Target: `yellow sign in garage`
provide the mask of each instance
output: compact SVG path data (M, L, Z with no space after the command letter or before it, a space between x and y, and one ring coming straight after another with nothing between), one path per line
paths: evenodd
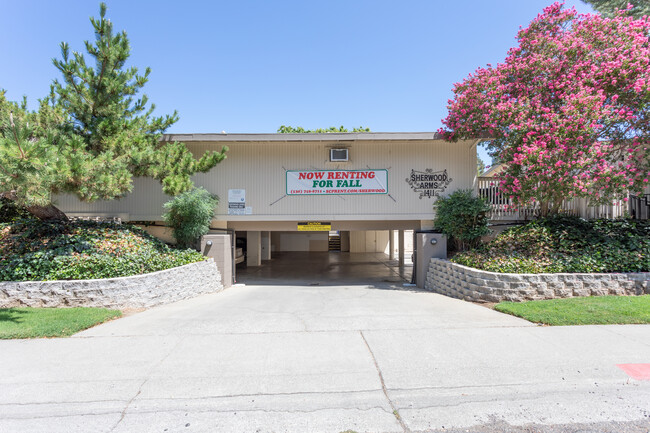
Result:
M299 222L297 225L297 231L331 231L331 222Z

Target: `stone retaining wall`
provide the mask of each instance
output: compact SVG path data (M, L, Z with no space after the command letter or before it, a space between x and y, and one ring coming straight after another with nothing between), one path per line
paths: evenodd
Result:
M425 288L448 296L472 301L485 302L518 301L586 296L609 295L631 295L650 294L650 273L592 273L588 274L570 273L544 274L509 274L484 271L435 258L430 261Z
M105 279L52 281L0 282L0 307L4 308L21 306L38 307L100 307L121 309L126 308L144 308L169 303L207 293L217 292L223 289L221 276L212 258L204 261L190 264L166 270L135 276Z

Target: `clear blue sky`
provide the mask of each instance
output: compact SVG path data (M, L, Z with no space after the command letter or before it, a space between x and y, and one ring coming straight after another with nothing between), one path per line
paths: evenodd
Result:
M347 127L363 126L375 131L436 131L446 114L446 102L451 96L452 85L483 65L503 61L520 25L525 26L552 0L461 0L383 1L379 0L221 1L107 0L108 14L116 30L126 30L132 46L131 66L153 68L145 92L156 105L158 115L178 110L181 120L168 132L275 132L281 124L313 128L343 125ZM26 95L33 109L37 99L47 95L52 78L59 77L50 59L60 56L59 43L67 40L73 50L83 50L83 41L93 38L89 17L98 15L98 1L80 0L0 1L0 46L4 66L0 70L0 87L7 90L9 99L17 100ZM581 13L593 10L579 0L566 0L567 7L575 6Z

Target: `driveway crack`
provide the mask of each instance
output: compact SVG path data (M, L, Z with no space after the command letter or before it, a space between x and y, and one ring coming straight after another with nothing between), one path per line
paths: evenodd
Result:
M131 405L134 400L140 395L144 386L149 380L153 371L157 368L170 356L183 340L183 338L179 338L179 339L173 346L165 356L151 368L135 394L127 403L121 413L120 417L116 423L111 429L110 432L113 432L118 427L125 417L127 411Z
M359 332L371 356L380 380L382 390L391 409L393 414L401 427L404 433L411 433L411 430L407 427L400 414L397 408L390 398L388 393L382 373L375 356L362 330Z

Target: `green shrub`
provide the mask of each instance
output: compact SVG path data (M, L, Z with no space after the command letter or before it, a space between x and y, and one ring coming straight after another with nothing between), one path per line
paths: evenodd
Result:
M434 226L448 236L454 239L457 244L459 250L465 250L471 247L478 245L481 237L489 234L488 224L489 218L488 214L491 208L482 198L473 196L473 190L457 190L447 197L439 197L434 205L435 213Z
M606 272L650 272L650 221L625 219L607 220L586 220L576 217L560 215L536 220L525 225L512 228L500 234L491 242L476 249L456 255L451 260L459 264L494 272L521 273L554 273L558 272L579 273Z
M0 198L0 223L8 223L12 222L21 218L28 218L31 214L24 209L18 206L12 201L8 199L4 198Z
M160 240L135 227L125 224L121 225L82 221L66 223L57 221L49 222L32 219L20 219L10 224L0 224L0 281L14 281L109 278L134 275L153 272L204 260L203 256L195 251L173 249Z
M210 193L203 188L195 188L175 197L163 205L167 212L163 216L166 224L172 229L174 238L176 239L178 246L186 248L194 246L199 237L205 234L209 231L211 221L214 216L214 212L219 200L217 196Z

